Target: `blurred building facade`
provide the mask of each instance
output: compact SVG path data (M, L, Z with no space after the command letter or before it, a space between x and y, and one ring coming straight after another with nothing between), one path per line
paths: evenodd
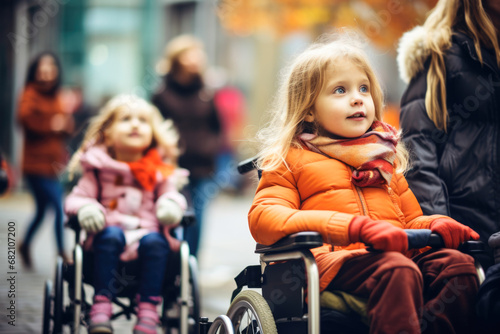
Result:
M255 30L246 34L230 33L221 26L225 16L234 14L235 8L230 1L212 0L2 0L0 4L0 33L8 38L0 39L0 120L0 149L5 152L13 165L18 166L21 146L19 129L15 119L17 100L24 83L27 67L31 58L41 51L48 50L56 52L61 58L63 69L63 87L79 88L86 103L94 107L100 106L104 100L117 93L134 93L148 98L161 81L155 69L168 41L179 34L188 33L195 35L204 42L208 55L209 66L223 68L225 73L224 82L240 89L246 98L247 123L242 136L249 139L241 144L240 158L245 158L254 154L251 141L256 131L266 120L264 114L270 104L278 86L280 72L292 56L303 49L316 37L306 32L294 31L284 36L265 28ZM369 51L387 94L389 103L398 104L404 86L398 77L394 56L386 51L373 48Z
M6 154L13 165L18 164L21 146L19 131L16 121L17 100L23 87L29 62L39 52L48 50L53 51L60 56L63 70L63 87L81 89L85 102L97 107L106 99L117 93L133 93L146 97L158 86L160 79L155 70L155 65L162 55L164 47L170 39L180 34L187 33L195 35L205 43L211 65L223 66L227 61L226 50L227 40L218 23L215 1L192 0L6 0L0 3L0 32L5 38L0 39L0 104L0 147Z

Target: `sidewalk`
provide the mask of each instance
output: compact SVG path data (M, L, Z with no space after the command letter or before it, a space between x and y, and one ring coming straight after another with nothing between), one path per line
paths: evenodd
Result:
M40 333L42 324L44 282L49 278L53 281L56 255L55 237L51 223L53 216L48 213L46 220L33 240L32 251L34 266L33 271L28 271L23 268L17 254L13 269L9 268L8 257L8 248L9 242L17 244L21 241L34 210L34 203L28 193L18 192L0 198L0 269L2 273L0 288L0 333ZM206 222L198 260L199 264L199 279L202 302L200 314L212 320L218 315L223 314L228 310L231 294L235 286L233 278L247 265L258 264L258 256L253 253L255 244L247 228L247 215L252 199L250 195L236 197L222 194L215 198L207 209ZM131 333L134 322L123 319L118 319L112 323L116 333ZM9 309L12 302L15 306L15 326L9 325ZM66 244L72 244L73 238L71 231L65 231ZM8 236L9 224L16 234ZM8 279L14 277L15 283L12 289ZM72 250L70 245L68 251Z

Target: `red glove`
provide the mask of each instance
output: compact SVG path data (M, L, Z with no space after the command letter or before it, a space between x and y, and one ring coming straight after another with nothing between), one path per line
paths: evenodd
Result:
M471 239L475 240L479 240L479 235L475 231L468 227L458 222L451 218L447 217L443 217L435 219L431 222L430 227L431 231L436 233L440 235L443 239L446 248L450 248L457 249L460 244Z
M386 221L375 221L366 216L357 216L351 220L349 227L349 235L351 242L362 242L370 245L375 249L385 251L395 251L403 253L408 250L408 240L407 235L402 228L399 228Z

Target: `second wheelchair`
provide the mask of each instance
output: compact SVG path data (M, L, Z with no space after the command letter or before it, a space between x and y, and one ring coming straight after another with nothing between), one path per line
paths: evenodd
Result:
M80 329L89 325L91 303L87 299L85 285L92 286L93 276L93 253L83 250L79 242L80 229L77 220L73 219L68 223L75 232L75 247L73 251L74 264L64 264L62 258L58 257L56 264L55 279L46 281L44 292L43 321L42 333L49 334L64 333L68 328L71 333L80 333ZM182 240L179 252L170 254L162 291L161 317L160 317L162 332L166 334L194 334L198 332L198 321L200 314L200 294L198 286L198 273L196 257L190 255L188 243ZM137 277L139 264L137 260L129 262L121 262L116 273L116 296L112 301L118 311L113 312L112 320L124 315L127 319L136 314L138 283ZM184 216L181 226L190 225L194 219L194 214Z

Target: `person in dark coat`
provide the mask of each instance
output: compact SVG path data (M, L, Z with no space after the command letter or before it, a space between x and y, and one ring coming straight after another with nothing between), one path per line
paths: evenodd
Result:
M403 35L398 48L398 63L402 79L409 84L402 98L400 123L403 133L403 139L412 153L413 168L407 174L408 183L419 201L424 214L434 213L447 215L469 226L479 233L482 241L487 245L489 237L500 230L500 51L498 38L500 26L500 2L493 0L440 0L424 24ZM479 289L476 310L482 321L478 323L476 332L492 333L498 331L500 311L500 264L493 264L493 246L491 242L484 255L477 257L486 270L486 279Z
M488 244L494 251L495 264L488 268L484 282L482 283L478 292L478 299L476 305L477 313L489 322L494 322L495 320L500 318L500 231L492 235L489 239Z
M18 119L23 129L24 135L24 144L22 164L22 170L36 203L36 211L23 240L19 245L20 256L23 262L28 268L32 266L30 251L31 241L44 219L47 209L53 209L55 214L55 230L58 253L65 259L63 240L63 211L62 206L63 188L59 178L64 171L67 162L68 154L66 147L66 141L74 129L74 121L72 115L64 110L60 94L61 68L57 55L45 51L35 58L28 69L26 85L21 95L18 108Z
M490 235L500 230L500 53L498 38L500 7L497 2L490 0L440 0L423 24L404 34L399 44L398 61L401 78L409 84L401 100L400 126L403 132L403 139L411 152L413 168L407 174L408 183L419 201L424 214L440 214L447 215L469 226L479 233L482 241L486 244ZM483 266L488 267L493 263L491 249L487 249L488 255L481 259Z
M209 200L216 196L218 187L212 180L215 170L215 165L222 141L220 120L211 95L204 85L202 74L205 66L205 54L201 41L189 35L181 35L172 40L166 47L165 59L159 65L160 71L166 73L162 84L152 97L152 102L160 111L166 119L172 119L180 135L180 144L181 153L178 163L180 167L188 169L190 174L188 187L197 222L186 229L186 239L190 247L191 254L196 255L198 251L205 208Z

